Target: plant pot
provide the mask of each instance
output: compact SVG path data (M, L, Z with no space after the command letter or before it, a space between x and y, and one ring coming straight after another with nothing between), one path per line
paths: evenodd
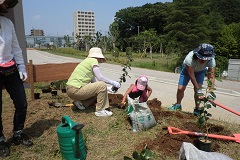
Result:
M51 91L51 89L42 89L42 93L50 93Z
M51 92L52 96L56 96L57 94L57 90L52 90Z
M34 93L34 99L40 99L40 93Z
M208 152L211 152L211 149L212 141L211 141L207 139L204 138L206 137L201 137L196 139L195 146L200 150Z
M62 93L66 93L66 89L61 89Z

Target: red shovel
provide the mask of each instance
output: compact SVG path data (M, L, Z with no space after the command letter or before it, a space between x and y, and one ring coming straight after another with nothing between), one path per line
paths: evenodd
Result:
M220 107L233 113L239 116L240 116L240 113L229 108L215 101L213 101L216 105Z
M219 139L228 140L234 141L238 143L240 143L240 134L233 134L234 137L221 135L212 134L208 134L199 132L193 132L181 130L177 128L173 127L168 126L170 127L168 127L168 132L171 134L183 134L197 136L207 136L211 138L215 138Z

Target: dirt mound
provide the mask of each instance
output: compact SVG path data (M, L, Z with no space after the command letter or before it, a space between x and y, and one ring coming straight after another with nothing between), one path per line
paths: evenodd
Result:
M161 124L163 119L168 120L173 120L168 122L169 127L170 126L177 127L182 130L192 131L196 132L200 132L200 130L197 126L195 121L194 123L193 120L197 118L192 114L183 112L167 111L161 108L161 101L156 98L146 101L153 114L157 122ZM187 142L195 144L195 142L196 138L192 136L182 134L172 135L171 135L167 132L164 135L162 132L155 136L158 137L152 140L150 139L143 140L145 141L137 146L136 145L137 150L141 151L141 149L145 147L147 145L149 149L153 150L157 150L163 152L164 155L173 156L177 157L179 154L179 149L180 149L183 142ZM211 124L210 133L222 135L226 135L230 136L232 134L221 126L213 125L215 124ZM119 94L109 94L109 101L111 106L115 106L116 107L120 106L120 105L123 95ZM212 151L215 152L219 151L219 146L217 143L213 143L212 146ZM167 127L166 125L163 129L163 130L167 131ZM213 141L218 141L214 139L213 139ZM228 143L228 141L225 142Z

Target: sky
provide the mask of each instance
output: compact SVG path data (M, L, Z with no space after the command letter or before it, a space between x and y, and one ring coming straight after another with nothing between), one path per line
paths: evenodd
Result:
M161 1L153 0L22 0L25 30L25 35L30 35L31 29L39 29L43 30L46 36L57 36L72 35L73 31L73 13L76 11L90 11L95 12L95 17L96 31L100 31L101 33L106 34L110 25L114 19L115 13L122 9L129 7L134 7L141 6L147 3L153 4L157 2L161 2L163 3L168 2L172 2L172 0L159 0Z

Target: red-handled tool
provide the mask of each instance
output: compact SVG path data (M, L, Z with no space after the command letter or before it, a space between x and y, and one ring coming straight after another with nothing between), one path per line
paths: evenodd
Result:
M240 116L240 113L229 108L215 101L213 101L216 105L220 107L233 113L239 116Z
M236 141L234 142L240 143L240 134L233 134L234 137L221 135L212 134L208 134L199 132L194 132L182 130L178 129L179 128L171 127L169 125L168 130L168 132L171 134L183 134L197 136L207 136L211 138L213 138L227 140Z

